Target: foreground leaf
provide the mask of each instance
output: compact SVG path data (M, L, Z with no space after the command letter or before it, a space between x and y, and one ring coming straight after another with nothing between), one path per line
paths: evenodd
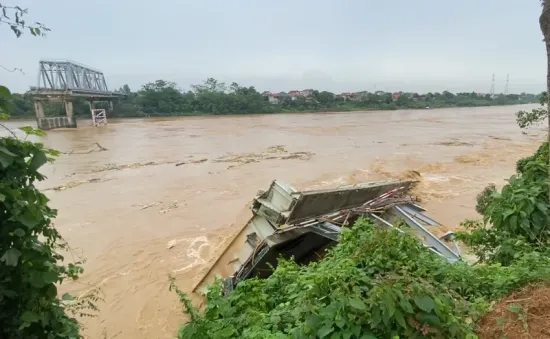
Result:
M21 256L21 252L17 249L13 248L10 248L4 253L2 257L0 257L0 261L4 262L8 266L13 266L13 267L17 266L19 257Z

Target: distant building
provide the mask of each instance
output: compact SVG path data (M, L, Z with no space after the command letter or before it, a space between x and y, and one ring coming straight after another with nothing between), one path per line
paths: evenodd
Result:
M269 103L273 104L277 104L279 102L280 94L278 93L272 93L268 91L265 91L261 94L266 97L267 97Z
M306 89L301 91L300 90L300 94L305 97L309 97L313 95L313 89Z
M357 97L357 93L353 92L343 92L345 93L340 93L342 94L338 95L346 100L353 100Z
M401 92L394 92L392 95L392 99L395 100L396 100L401 96Z
M296 98L302 96L301 91L297 90L293 90L288 92L288 95L292 100L296 100Z

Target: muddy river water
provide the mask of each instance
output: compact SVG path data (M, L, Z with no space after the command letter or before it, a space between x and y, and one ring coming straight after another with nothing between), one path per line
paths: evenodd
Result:
M199 273L247 215L246 204L260 189L266 189L274 178L286 181L298 188L323 188L372 180L403 177L413 169L422 175L418 193L430 215L443 224L453 226L465 218L476 217L474 207L476 194L490 182L501 184L513 173L516 160L533 152L545 135L540 128L522 132L515 123L514 112L536 105L502 107L312 114L297 114L110 120L108 126L95 128L82 122L78 129L48 131L42 142L65 153L52 165L47 165L43 171L49 178L40 184L51 200L51 205L59 210L56 226L72 247L72 257L86 259L84 276L80 280L61 287L78 295L94 288L100 288L99 316L84 319L86 337L94 338L173 338L183 317L176 295L168 290L168 274L174 274L181 289L188 290L200 277ZM22 122L12 122L10 126L15 127Z

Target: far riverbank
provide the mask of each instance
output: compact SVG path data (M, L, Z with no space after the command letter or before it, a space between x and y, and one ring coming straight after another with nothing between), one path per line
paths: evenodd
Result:
M516 104L490 105L464 106L456 106L435 107L413 108L406 107L388 108L352 108L338 107L339 109L330 108L324 109L288 110L282 110L274 112L240 112L218 113L193 112L175 113L153 113L147 114L139 111L134 113L117 114L116 107L115 110L107 113L108 118L115 119L133 119L156 118L191 117L226 116L256 116L267 115L290 114L332 114L356 112L359 113L391 112L404 111L422 111L456 109L467 109L487 107L498 107L521 106L533 105L533 109L537 103L518 103ZM22 116L12 116L7 120L22 121L34 121L34 115L26 114ZM89 118L89 113L76 112L75 117L80 120ZM50 114L46 116L57 116ZM58 116L63 116L61 112Z

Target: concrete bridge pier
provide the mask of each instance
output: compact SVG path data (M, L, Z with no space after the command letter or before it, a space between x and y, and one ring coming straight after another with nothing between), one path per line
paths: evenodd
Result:
M35 112L37 120L45 117L44 112L43 103L39 101L35 101L34 104L35 108Z
M64 101L65 112L66 116L64 117L45 117L43 105L43 101L37 100L34 102L38 129L47 130L57 128L76 128L77 126L76 120L73 114L73 103L69 101Z
M64 103L66 115L69 118L73 117L73 103L70 101L65 101Z

